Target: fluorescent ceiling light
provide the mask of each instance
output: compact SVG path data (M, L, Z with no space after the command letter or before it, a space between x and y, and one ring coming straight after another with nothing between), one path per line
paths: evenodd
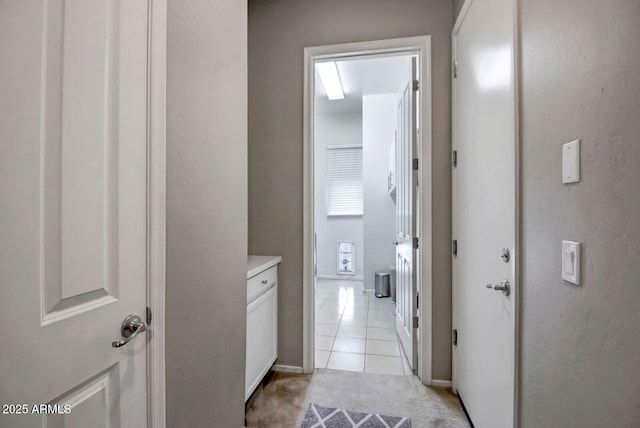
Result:
M324 62L316 63L316 68L326 92L329 100L335 100L344 99L344 94L337 68L336 64L333 60L329 62Z

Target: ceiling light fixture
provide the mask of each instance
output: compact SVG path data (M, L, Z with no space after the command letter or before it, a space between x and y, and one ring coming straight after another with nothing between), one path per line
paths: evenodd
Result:
M335 100L344 99L344 93L335 61L331 61L327 62L322 62L316 63L316 68L326 92L329 100Z

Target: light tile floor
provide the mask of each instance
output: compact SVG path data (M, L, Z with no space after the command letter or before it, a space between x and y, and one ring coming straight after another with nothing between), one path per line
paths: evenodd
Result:
M376 298L373 292L364 292L362 281L317 280L315 299L316 306L315 327L315 367L380 374L397 375L413 375L399 345L395 331L395 322L391 298Z

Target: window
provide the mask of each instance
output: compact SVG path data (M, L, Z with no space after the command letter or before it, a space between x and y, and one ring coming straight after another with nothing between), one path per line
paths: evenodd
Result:
M361 216L363 213L363 154L361 146L352 146L333 146L328 148L327 157L328 161L327 186L327 216L345 216L356 215Z

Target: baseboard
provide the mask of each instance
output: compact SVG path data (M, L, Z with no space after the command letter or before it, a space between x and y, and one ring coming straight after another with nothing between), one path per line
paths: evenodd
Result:
M362 281L365 279L361 276L341 275L316 275L316 279L321 280L333 280L354 281Z
M276 372L293 373L297 373L302 374L303 372L303 368L298 366L294 366L284 365L275 364L274 366L273 364L272 370Z
M433 379L431 382L431 386L440 387L452 387L452 381L446 380L439 380Z

